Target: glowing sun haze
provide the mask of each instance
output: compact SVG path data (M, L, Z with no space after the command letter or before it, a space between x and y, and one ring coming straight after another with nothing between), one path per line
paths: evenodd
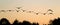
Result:
M60 16L60 11L59 13L60 9L60 0L0 0L0 10L4 9L3 10L9 9L13 9L13 10L17 8L15 7L22 7L22 9L28 10L29 12L29 10L37 12L42 12L42 13L47 11L49 8L53 10L55 12L53 14L55 15L41 15L43 14L36 15L33 13L20 12L16 13L18 12L10 12L0 13L0 20L1 18L5 18L10 19L8 20L12 23L15 19L19 19L17 20L21 21L25 20L33 22L37 22L42 25L43 24L47 23L45 24L50 23L48 21L52 19L56 18Z

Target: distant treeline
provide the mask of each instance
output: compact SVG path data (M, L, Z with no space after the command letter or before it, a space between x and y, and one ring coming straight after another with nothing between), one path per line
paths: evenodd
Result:
M20 22L17 20L14 21L13 24L10 23L6 18L2 18L0 21L0 25L40 25L39 23L34 23L36 22L31 23L31 22L25 20L22 22ZM60 25L60 18L56 18L58 19L50 20L48 25ZM46 25L48 24L44 24L42 25Z
M14 21L13 24L10 23L6 18L2 18L0 21L0 25L39 25L38 23L30 23L29 21L25 21L25 20L22 22L20 22L17 20Z

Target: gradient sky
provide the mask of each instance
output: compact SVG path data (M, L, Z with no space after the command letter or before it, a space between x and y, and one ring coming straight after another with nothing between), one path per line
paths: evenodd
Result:
M20 12L20 13L15 12L11 12L10 14L10 12L6 13L0 13L0 18L3 18L4 17L10 20L10 22L13 22L16 18L21 21L26 20L33 22L38 22L41 24L48 23L49 20L52 19L53 19L60 16L60 11L59 13L60 9L60 0L0 0L0 10L3 9L16 9L16 7L23 7L21 8L29 11L30 10L38 12L46 12L49 8L53 10L54 11L54 15L49 16L51 15L44 15L46 16L39 14L40 15L36 15L32 13L24 13ZM38 21L36 21L36 20L37 20Z

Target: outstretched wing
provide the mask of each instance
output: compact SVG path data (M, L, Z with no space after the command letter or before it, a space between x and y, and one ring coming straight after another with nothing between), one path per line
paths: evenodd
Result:
M54 11L50 9L47 11L49 11L53 12Z

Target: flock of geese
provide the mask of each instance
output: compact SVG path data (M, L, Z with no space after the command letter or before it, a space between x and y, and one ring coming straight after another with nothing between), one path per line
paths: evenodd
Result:
M21 7L17 7L17 10L0 10L0 14L2 12L8 12L6 11L10 12L13 11L20 12L21 9L23 11L21 12L24 12L33 13L37 15L41 14L46 15L48 11L50 15L51 14L52 14L52 16L54 11L50 9L47 9L49 10L45 13L37 12L37 13L33 11L27 11L20 8L23 8Z

